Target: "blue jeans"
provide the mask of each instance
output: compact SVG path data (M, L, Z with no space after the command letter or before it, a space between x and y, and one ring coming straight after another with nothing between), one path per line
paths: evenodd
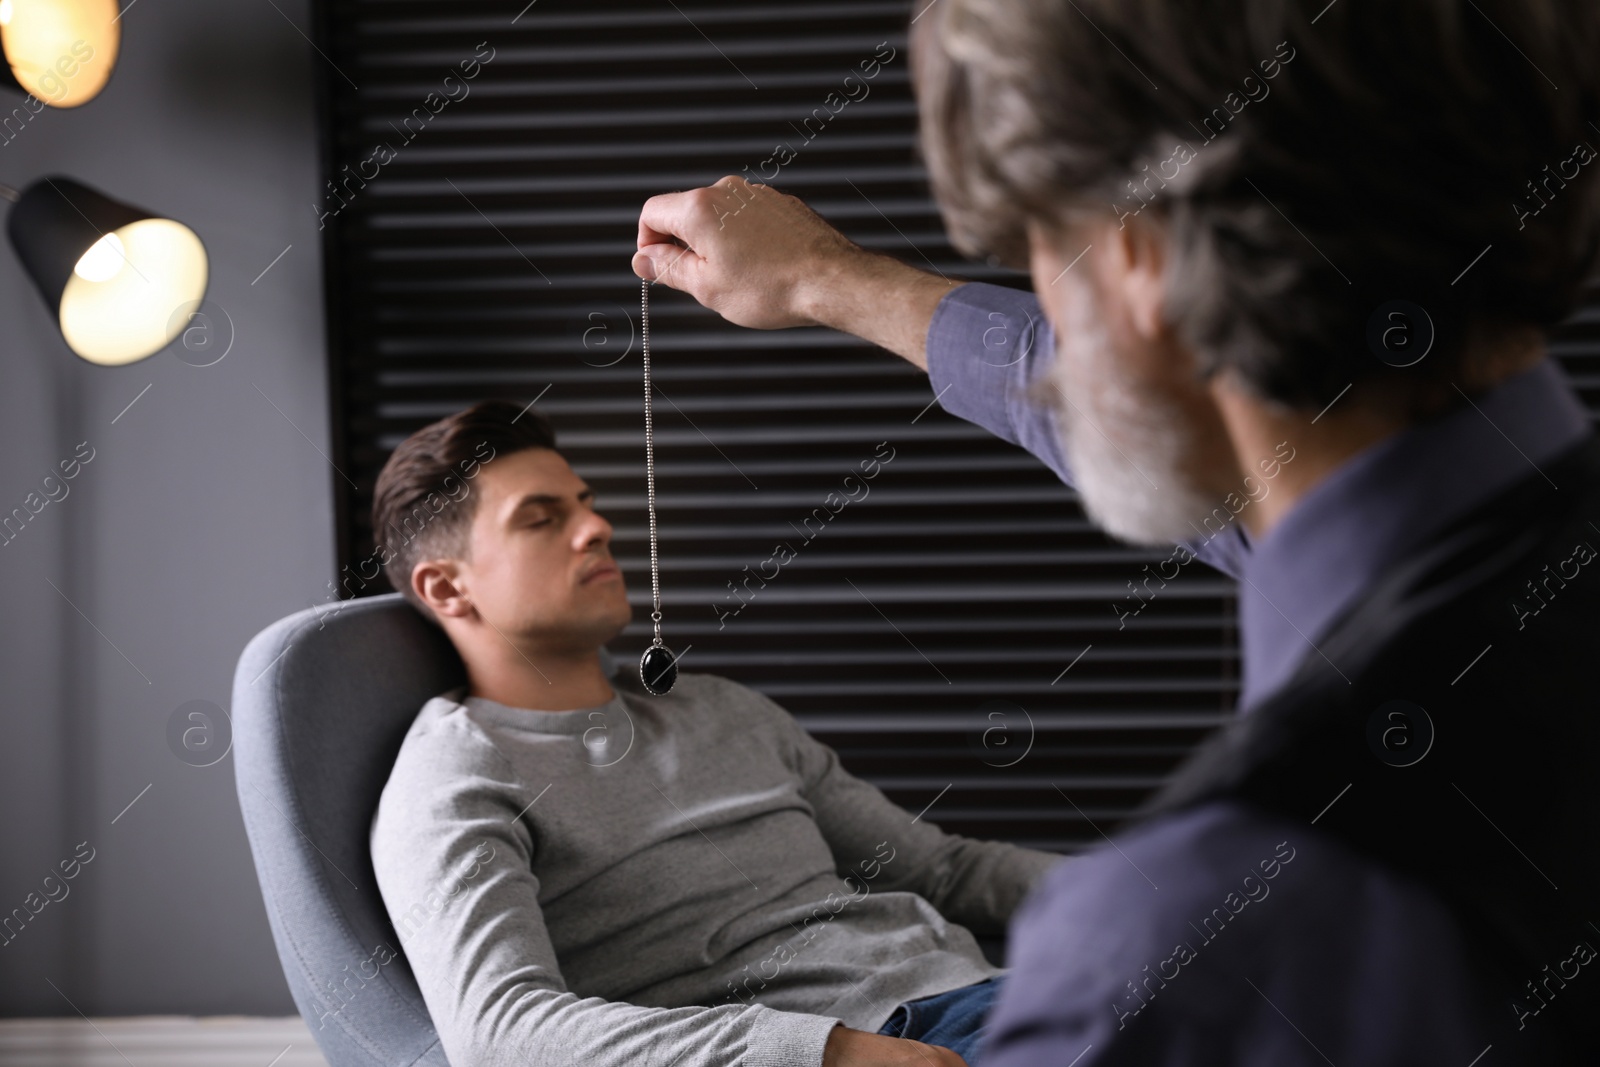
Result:
M951 1049L960 1055L972 1067L977 1067L979 1047L988 1014L1006 976L1002 974L986 981L906 1002L898 1006L878 1033Z

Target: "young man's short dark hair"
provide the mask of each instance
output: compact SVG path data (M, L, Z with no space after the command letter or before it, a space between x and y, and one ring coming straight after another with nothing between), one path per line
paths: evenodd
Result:
M483 465L498 457L536 447L558 451L554 426L535 410L503 401L483 401L421 428L403 441L388 458L377 479L372 506L373 539L380 551L386 579L430 621L437 621L411 588L410 574L418 561L439 556L464 557L468 548L467 537L477 505L471 484Z

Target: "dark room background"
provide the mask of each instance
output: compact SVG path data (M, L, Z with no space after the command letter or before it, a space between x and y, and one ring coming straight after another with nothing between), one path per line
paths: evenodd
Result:
M84 839L97 854L71 892L0 954L0 1013L22 1017L85 1014L284 1015L294 1011L277 962L238 810L231 759L197 769L168 749L173 710L197 698L226 708L239 651L273 620L330 599L341 567L366 558L372 480L389 449L415 427L488 396L533 403L556 422L574 466L596 487L642 620L614 645L631 662L647 640L639 283L628 267L645 198L743 173L800 196L860 243L946 275L1026 287L1027 278L964 261L947 244L918 159L905 36L911 3L744 0L251 0L142 0L125 6L123 57L106 95L75 113L45 113L0 150L0 183L64 172L185 221L207 242L213 303L230 314L235 346L217 365L198 368L169 353L128 367L92 368L72 356L13 257L0 255L7 377L0 391L0 491L14 503L82 440L98 451L70 495L0 554L12 608L0 618L8 728L0 745L0 897L11 908ZM652 295L666 633L689 669L727 674L768 693L901 805L952 831L1072 851L1108 833L1233 706L1237 682L1232 585L1196 562L1124 627L1113 608L1165 553L1114 546L1088 526L1073 495L1033 458L940 411L925 377L894 357L825 330L742 331L660 285ZM1553 343L1593 411L1600 400L1600 289ZM874 458L880 472L807 543L805 521ZM799 549L773 578L734 598L782 541Z

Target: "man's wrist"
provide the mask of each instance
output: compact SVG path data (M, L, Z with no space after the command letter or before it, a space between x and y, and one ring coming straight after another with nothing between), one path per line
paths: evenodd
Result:
M926 332L934 311L945 294L965 281L923 271L890 256L853 246L828 256L804 273L795 290L793 311L812 323L849 333L900 354L919 367L925 367Z
M878 257L857 245L852 244L821 258L802 273L795 290L793 311L815 324L853 333L852 297L872 278L875 265L870 261Z
M856 1030L840 1025L831 1032L823 1056L822 1067L968 1067L961 1056L947 1048L927 1045L920 1042Z

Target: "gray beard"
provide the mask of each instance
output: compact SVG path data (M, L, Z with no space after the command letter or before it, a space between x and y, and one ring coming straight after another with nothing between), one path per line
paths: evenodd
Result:
M1185 473L1185 459L1200 449L1193 430L1164 397L1143 392L1128 380L1086 284L1069 278L1061 280L1072 287L1064 322L1071 327L1057 331L1056 360L1050 371L1056 387L1062 443L1086 513L1111 536L1137 545L1164 546L1197 536L1196 522L1216 509L1220 501L1196 486Z

